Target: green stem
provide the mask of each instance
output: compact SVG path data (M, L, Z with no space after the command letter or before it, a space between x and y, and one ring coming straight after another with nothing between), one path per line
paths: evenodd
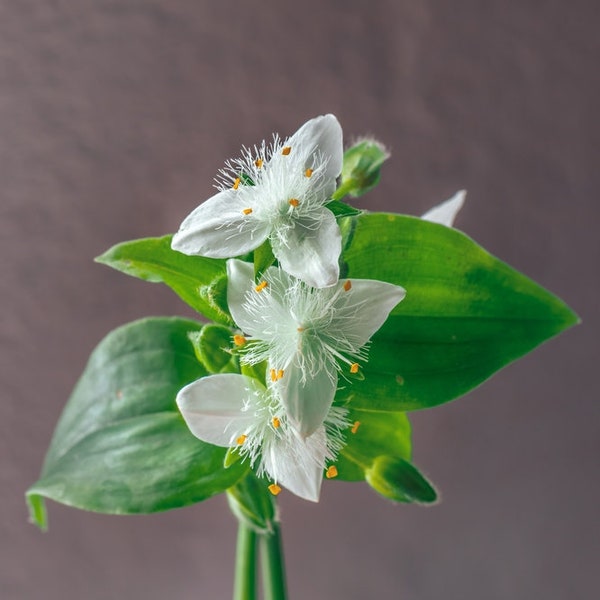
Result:
M236 563L233 600L256 600L256 533L241 521L239 521L236 554Z
M260 536L260 546L261 554L264 600L286 600L287 596L283 552L279 524L273 523L273 532L269 534L264 534Z

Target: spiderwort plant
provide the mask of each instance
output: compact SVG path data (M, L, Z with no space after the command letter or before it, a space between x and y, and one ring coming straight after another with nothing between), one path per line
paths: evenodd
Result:
M465 394L501 368L577 322L577 317L562 301L485 251L452 225L466 195L463 190L419 218L361 211L341 201L345 196L360 197L377 185L388 151L375 140L362 140L343 153L341 127L333 114L312 118L290 137L244 149L240 158L229 161L217 177L219 192L192 211L175 235L123 242L96 260L132 276L164 284L211 322L205 323L175 317L142 319L111 332L96 348L58 423L39 479L26 493L32 521L46 528L44 497L86 510L117 514L149 513L188 505L225 492L239 527L234 598L256 599L257 543L260 547L265 597L272 600L286 597L276 496L284 490L310 501L319 500L324 480L363 481L378 493L395 502L430 504L436 500L435 489L414 465L408 411L432 407Z

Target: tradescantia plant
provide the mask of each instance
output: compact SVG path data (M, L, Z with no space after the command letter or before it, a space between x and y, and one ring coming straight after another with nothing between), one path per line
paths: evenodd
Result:
M228 162L217 178L218 193L193 210L174 236L127 241L110 249L96 260L134 277L165 284L207 320L202 322L179 318L145 318L112 331L96 348L57 425L39 480L26 493L32 520L43 529L47 526L45 498L86 510L115 514L149 513L185 506L224 492L240 524L234 598L255 599L256 544L261 544L265 598L286 597L276 498L283 488L307 500L318 501L323 480L366 481L376 492L395 502L430 504L436 501L436 490L411 461L411 434L407 411L432 407L463 395L503 367L578 321L577 316L559 299L491 255L451 225L466 196L462 191L419 218L355 210L342 198L361 195L376 185L388 153L378 142L363 139L343 153L341 126L332 114L311 119L292 136L243 150L241 158Z

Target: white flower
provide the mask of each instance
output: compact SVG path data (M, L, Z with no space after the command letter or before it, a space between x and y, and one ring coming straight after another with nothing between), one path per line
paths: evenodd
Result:
M463 206L466 194L466 190L459 190L454 196L442 203L434 207L421 216L422 219L441 224L448 227L452 227L457 214Z
M219 192L195 209L183 222L178 233L173 237L172 248L185 254L221 258L238 256L255 249L269 238L275 256L286 271L316 287L323 287L335 284L339 276L338 258L341 252L341 235L333 213L324 207L336 188L336 178L341 174L343 155L342 129L335 116L330 114L309 120L291 137L282 142L277 136L269 148L264 142L252 150L244 148L242 158L228 162L219 179Z
M346 418L347 409L332 407L324 423L311 435L305 439L300 439L291 427L280 402L272 390L268 390L256 380L239 374L220 374L202 378L187 385L177 395L177 404L191 432L202 441L225 447L237 448L241 456L249 459L252 467L257 466L256 471L259 478L266 473L274 483L268 488L276 495L280 490L278 482L300 497L313 501L318 500L326 463L335 460L338 452L344 444L342 431L350 425ZM329 467L326 475L330 475L337 472L333 467Z
M228 305L235 323L249 337L242 340L242 362L254 364L267 360L269 384L277 388L292 424L304 438L313 434L323 422L332 404L337 386L340 362L346 363L346 373L358 373L360 361L366 360L364 347L372 336L382 325L390 312L405 296L405 290L399 286L379 281L354 279L340 280L336 285L326 288L314 288L274 267L267 269L258 285L253 281L253 264L232 259L227 262L228 282Z

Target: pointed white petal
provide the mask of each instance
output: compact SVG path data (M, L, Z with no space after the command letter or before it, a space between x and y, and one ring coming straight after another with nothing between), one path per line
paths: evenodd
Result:
M342 169L343 155L343 134L341 126L335 116L330 114L310 119L286 142L293 148L296 146L303 149L304 159L309 167L310 157L317 149L328 161L325 176L334 179L340 175Z
M342 292L338 299L336 316L331 326L332 332L338 331L340 336L346 337L357 347L363 346L383 324L392 310L405 297L406 292L402 287L377 280L351 279L339 282L341 289L350 282L350 289Z
M337 386L337 371L333 365L325 365L314 375L308 374L304 378L302 370L297 364L291 364L285 368L283 377L277 381L276 385L287 414L293 427L297 430L301 437L306 438L315 432L323 423L333 402Z
M323 208L309 221L297 221L294 228L287 231L287 237L283 242L279 237L272 240L273 252L284 270L314 287L327 287L335 284L339 276L339 266L338 262L341 251L341 234L334 215L327 209Z
M220 192L197 207L183 222L172 240L172 248L187 255L197 255L215 258L226 258L243 254L256 248L266 240L270 231L267 223L254 219L251 213L247 215L243 212L251 203L251 194L246 190L235 190L231 189Z
M245 400L255 391L260 391L260 385L254 380L238 374L218 374L199 379L182 388L177 395L176 402L183 417L192 433L201 440L220 446L227 447L254 422L255 416L242 411Z
M293 436L275 441L264 455L263 460L264 467L270 477L301 498L314 502L318 502L323 476L327 444L325 428L322 426L309 437L303 440Z
M421 216L422 219L441 224L448 227L452 227L457 214L463 206L466 194L466 190L459 190L454 196L442 203L434 207Z

